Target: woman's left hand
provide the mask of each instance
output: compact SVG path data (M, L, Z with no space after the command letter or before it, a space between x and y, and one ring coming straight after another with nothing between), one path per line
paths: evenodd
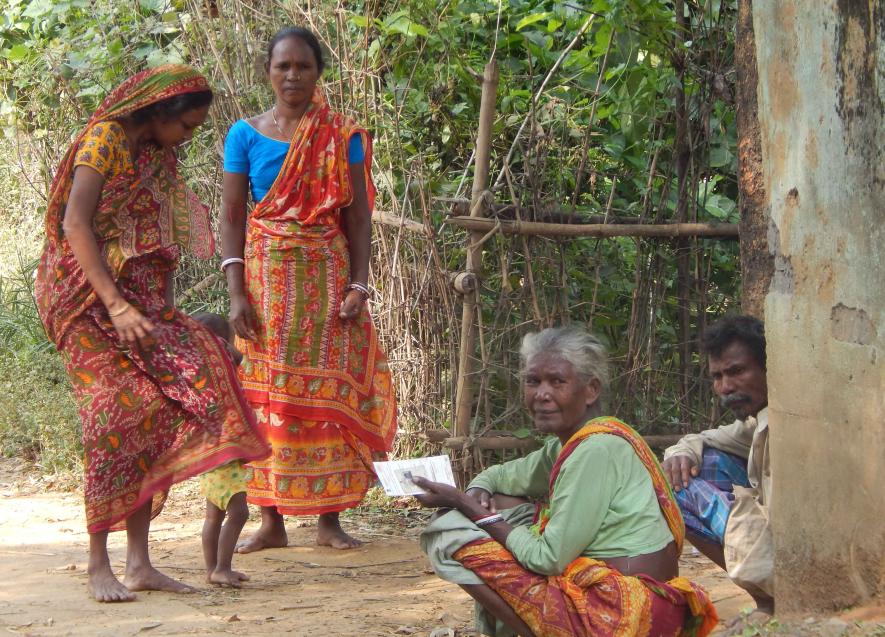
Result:
M339 316L342 320L352 320L358 317L366 301L365 295L359 290L353 289L348 291L346 296L340 307Z

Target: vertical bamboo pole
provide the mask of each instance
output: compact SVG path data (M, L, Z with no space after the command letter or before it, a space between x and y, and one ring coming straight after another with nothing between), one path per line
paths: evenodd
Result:
M496 63L493 59L485 66L482 78L482 90L474 168L474 178L471 197L471 207L470 216L477 217L484 216L484 205L481 201L488 186L492 129L495 117L496 95L499 75ZM454 435L467 437L470 433L470 422L473 409L474 393L472 378L472 360L476 334L475 322L479 290L479 285L464 295L463 300L458 373L456 389L456 413ZM478 281L481 274L481 247L478 243L483 235L483 231L469 231L465 270L476 275Z

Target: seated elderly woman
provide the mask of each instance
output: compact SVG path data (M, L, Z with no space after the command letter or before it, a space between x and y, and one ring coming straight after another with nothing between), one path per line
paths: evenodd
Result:
M717 614L704 590L678 575L677 561L685 532L679 510L656 458L638 434L616 418L604 415L600 402L608 378L605 350L595 337L577 328L556 328L525 336L521 351L525 404L539 432L552 435L542 447L529 455L482 471L464 491L420 478L413 479L427 494L417 497L424 506L453 509L436 517L422 534L421 543L439 577L461 585L477 602L477 629L494 637L518 635L525 637L618 635L623 636L706 635L717 625Z

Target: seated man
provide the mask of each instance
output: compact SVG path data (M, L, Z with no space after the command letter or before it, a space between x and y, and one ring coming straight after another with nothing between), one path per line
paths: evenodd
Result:
M465 491L416 477L413 481L427 492L417 498L423 505L452 509L435 519L422 534L421 543L438 575L459 585L477 601L480 632L495 637L518 635L524 637L626 635L703 637L717 625L717 615L704 590L678 575L678 559L684 535L684 524L659 464L641 437L627 425L606 413L601 404L608 374L604 348L594 336L575 328L559 328L526 335L521 351L525 405L538 431L551 436L543 447L523 458L492 467L479 474ZM528 499L545 502L538 509Z
M689 434L665 451L663 469L673 487L687 527L687 538L703 553L728 572L731 579L751 594L760 612L773 613L773 550L768 511L771 495L768 444L766 362L764 328L762 322L750 316L735 315L722 318L710 327L702 336L702 349L707 356L714 391L720 398L722 405L731 409L737 417L736 422L696 434Z

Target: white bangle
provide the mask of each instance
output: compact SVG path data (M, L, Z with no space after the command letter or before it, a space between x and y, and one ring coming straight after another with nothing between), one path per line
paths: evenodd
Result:
M352 282L346 286L345 290L348 291L352 290L356 290L360 292L367 298L370 296L370 291L367 286L357 282Z
M223 272L227 266L234 263L239 263L245 265L245 261L243 258L235 257L229 257L222 260L220 268Z
M480 528L503 521L503 516L499 514L493 514L473 521L475 525Z

